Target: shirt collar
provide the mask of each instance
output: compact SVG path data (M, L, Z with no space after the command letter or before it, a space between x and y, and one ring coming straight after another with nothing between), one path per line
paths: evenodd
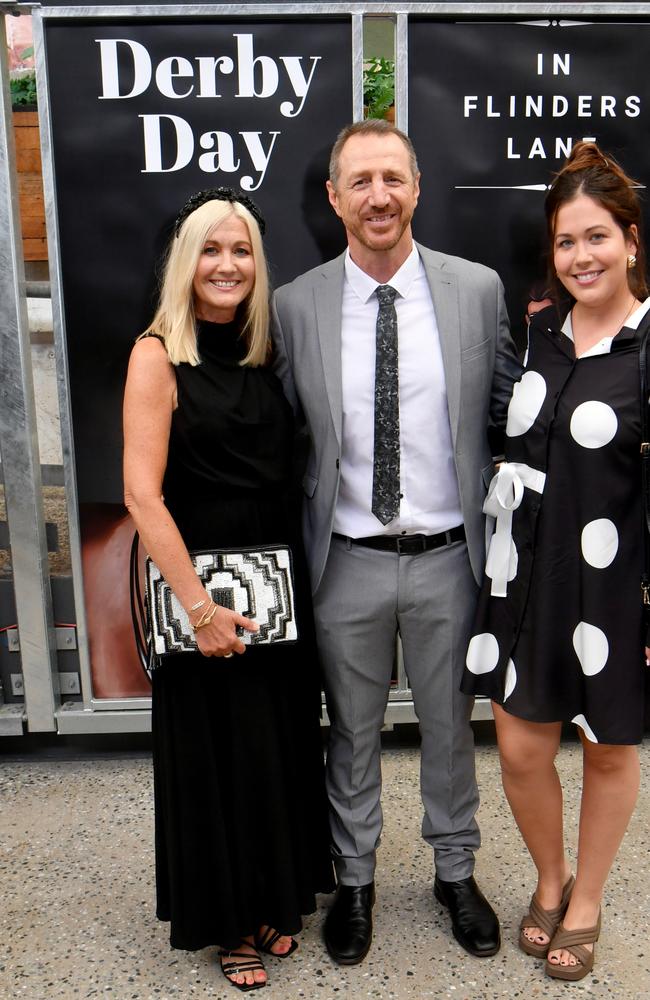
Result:
M345 278L354 292L364 304L369 301L380 283L361 269L352 259L348 248L345 255ZM400 297L407 297L421 267L420 256L415 243L408 257L398 270L387 283L396 289Z
M642 303L632 314L625 323L625 327L636 330L639 326L642 320L650 308L650 295Z
M623 328L635 330L640 326L641 321L650 308L650 297L649 295L625 321ZM572 317L571 310L567 315L560 331L573 341ZM610 340L614 338L603 338L606 340Z

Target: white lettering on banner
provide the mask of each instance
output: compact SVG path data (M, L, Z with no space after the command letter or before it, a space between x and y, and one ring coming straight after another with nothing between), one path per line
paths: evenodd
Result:
M555 137L554 142L553 154L556 159L563 159L569 156L573 143L572 137ZM546 159L548 155L541 137L535 137L530 145L527 153L525 154L527 159L533 159L537 158ZM507 139L506 151L507 159L521 159L522 153L515 151L515 138L510 136ZM592 136L585 136L581 138L587 142L594 142L597 140Z
M560 71L565 75L570 75L570 54L566 53L563 58L558 54L554 52L553 59L553 74L558 75Z
M217 58L200 56L195 59L199 65L199 92L195 95L199 98L210 98L221 97L221 94L217 93L216 86L216 73L219 71L225 74L231 74L234 69L234 61L229 57L225 56Z
M127 99L137 96L145 92L151 81L152 71L151 62L147 50L141 43L127 39L103 39L96 40L100 47L100 58L102 81L102 92L99 99ZM127 46L130 50L132 58L134 79L131 91L122 95L119 90L119 79L117 45Z
M563 117L568 112L569 103L567 99L561 95L554 95L552 99L552 117Z
M243 174L239 179L240 186L247 191L256 191L263 182L276 139L281 133L277 131L268 133L270 140L266 149L262 140L263 133L254 131L241 131L232 136L224 130L209 130L200 135L198 141L199 148L210 151L198 155L197 165L204 173L236 173L241 167L241 154L246 153L252 169L258 176ZM143 120L144 166L141 172L152 173L176 172L188 166L193 159L196 143L191 125L183 117L167 114L145 114L137 116ZM238 136L244 144L236 155L235 142ZM163 158L163 127L167 141L164 143L166 158Z
M539 95L535 97L531 95L527 95L525 99L526 103L525 110L526 117L532 117L533 115L539 118L543 117L543 96ZM510 105L510 114L513 118L516 113L516 96L512 94Z
M271 56L255 55L253 34L235 33L236 45L236 61L225 55L219 57L199 55L192 60L179 56L170 56L162 59L154 69L150 54L144 45L132 39L96 39L100 52L102 90L99 100L126 100L141 96L149 89L153 81L159 93L170 100L186 99L192 95L197 98L218 98L222 96L217 85L218 75L225 76L235 75L237 90L231 95L237 98L269 99L276 93L280 84L280 63L297 102L287 100L280 103L280 112L285 118L297 117L302 111L320 56L310 56L307 61L311 66L308 74L303 70L303 56L280 56L277 61ZM120 78L120 71L133 79L130 88ZM181 80L188 81L183 85L174 83Z
M185 168L191 161L194 150L194 138L192 128L186 120L174 115L139 115L143 120L145 166L142 172L155 173L172 172ZM167 166L163 166L162 155L161 122L165 118L173 127L175 131L176 155L174 162Z
M152 86L163 98L178 101L194 98L220 98L227 82L230 86L230 97L236 99L270 100L288 82L293 99L279 102L279 113L285 118L297 118L303 110L321 56L280 56L276 59L268 55L255 54L253 34L241 32L231 35L235 42L234 59L227 55L167 56L156 62L142 43L129 38L98 39L101 68L101 92L98 100L130 100L145 94ZM197 152L196 165L205 173L241 174L238 179L242 190L256 191L263 183L279 132L207 130L196 136L191 123L184 117L168 113L138 114L142 120L144 162L142 173L166 173L179 171L189 166Z
M171 57L161 61L156 70L156 84L161 94L172 99L182 99L190 96L193 90L193 85L183 92L179 93L174 90L173 83L174 78L192 78L194 74L192 64L186 59L178 57Z
M249 34L234 34L237 40L239 92L234 96L241 97L251 97L266 98L271 96L276 92L279 81L279 75L275 60L267 56L253 57L253 37ZM259 92L255 90L255 66L259 67L261 79L261 88Z
M311 56L312 66L308 79L304 73L302 67L302 57L288 56L281 56L280 59L284 64L296 97L301 99L298 107L295 111L292 103L288 101L281 103L280 108L282 114L286 117L297 117L302 110L317 64L321 56Z
M635 94L620 99L610 94L593 95L581 94L569 97L563 94L512 94L503 96L470 94L462 97L463 118L483 116L487 119L545 118L559 119L572 115L579 119L601 119L618 117L637 118L641 112L641 97ZM571 137L557 136L553 139L544 140L540 137L528 138L526 148L517 149L515 136L505 136L505 154L507 160L536 159L544 160L552 156L559 161L569 156L575 140ZM545 54L536 53L536 76L547 74L571 76L571 53L553 53L547 67ZM597 136L584 136L583 141L597 142ZM496 121L493 128L498 128Z
M484 112L479 108L479 97L475 95L463 95L463 117L468 118L474 113L484 113L487 119L504 117L513 119L521 116L543 118L545 112L556 118L566 116L570 111L574 111L578 117L616 117L620 112L627 117L638 117L640 110L640 96L629 95L625 100L622 112L618 111L619 105L616 98L610 95L580 95L571 101L565 95L512 95L502 98L503 103L499 105L499 99L493 95L486 95L484 99Z
M566 53L563 58L558 53L554 53L552 59L552 71L553 75L558 75L560 71L565 75L570 75L570 54ZM538 53L537 58L537 75L543 75L544 71L544 53Z
M221 131L202 133L199 141L202 148L208 150L215 148L215 152L202 154L198 159L198 167L205 172L216 172L220 170L227 172L234 172L239 169L240 159L235 165L232 139L229 134ZM262 132L239 132L242 138L254 168L260 175L256 184L253 177L245 175L240 178L240 185L245 191L256 191L262 184L275 142L279 132L268 133L272 138L267 152L265 151L260 138Z

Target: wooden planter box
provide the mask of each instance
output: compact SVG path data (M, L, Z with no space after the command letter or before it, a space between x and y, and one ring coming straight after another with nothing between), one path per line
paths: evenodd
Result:
M38 111L14 111L13 116L19 195L24 257L25 261L47 261L47 247L38 118Z

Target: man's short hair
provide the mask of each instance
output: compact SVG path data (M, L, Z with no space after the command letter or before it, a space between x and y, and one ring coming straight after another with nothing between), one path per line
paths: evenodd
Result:
M412 142L406 134L390 122L384 119L370 118L345 126L338 135L331 152L329 167L329 179L335 189L337 185L340 171L340 155L343 147L349 138L356 135L377 135L382 136L394 134L402 141L408 152L410 169L414 180L419 172L416 155Z

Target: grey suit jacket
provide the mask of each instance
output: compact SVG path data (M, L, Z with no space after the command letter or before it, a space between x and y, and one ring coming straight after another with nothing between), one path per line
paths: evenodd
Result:
M488 440L488 425L503 430L513 382L520 377L521 368L509 331L502 286L497 274L484 266L418 246L430 286L441 343L454 454L470 561L477 583L482 579L485 552L482 504L493 470L493 456ZM341 255L276 290L272 308L272 329L276 352L276 370L297 415L305 422L310 441L309 454L304 478L303 533L314 593L318 587L328 554L339 484L342 431L341 323L345 254Z

